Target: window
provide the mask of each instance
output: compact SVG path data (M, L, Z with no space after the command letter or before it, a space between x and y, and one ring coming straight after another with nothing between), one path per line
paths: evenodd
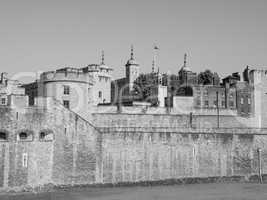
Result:
M19 133L17 137L17 140L20 141L33 141L33 133L25 131L23 131Z
M5 98L1 98L1 104L4 105L6 104L6 99Z
M221 104L222 107L225 107L225 101L222 101Z
M234 102L232 101L229 102L230 107L234 107Z
M0 141L5 141L9 138L8 137L6 132L0 132Z
M23 140L27 139L27 133L23 132L19 134L20 139Z
M207 100L205 100L204 104L206 105L204 106L209 106L209 101Z
M250 106L251 102L251 99L249 97L248 99L248 103Z
M69 110L70 105L69 101L65 100L63 100L63 103L64 107L68 108Z
M42 141L52 141L54 138L53 132L50 130L44 130L40 132L39 136L39 140Z
M242 104L244 103L244 99L242 97L240 100L241 105Z
M217 100L214 100L213 105L214 103L214 107L217 107Z
M64 86L64 95L69 95L70 93L70 87L65 85Z
M28 154L27 153L23 153L22 160L22 165L23 167L27 167L28 161Z
M99 91L99 96L98 94L99 98L102 98L102 93L103 92Z
M201 101L198 97L196 102L197 104L197 106L201 106Z

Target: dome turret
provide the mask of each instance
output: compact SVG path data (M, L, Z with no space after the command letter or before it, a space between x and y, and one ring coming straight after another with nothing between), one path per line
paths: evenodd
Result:
M184 64L182 68L181 67L181 71L189 72L193 72L192 71L190 68L190 67L187 66L187 54L185 54L184 57Z
M133 65L139 66L137 65L139 65L134 58L133 51L133 46L131 46L131 56L129 60L127 61L126 66Z

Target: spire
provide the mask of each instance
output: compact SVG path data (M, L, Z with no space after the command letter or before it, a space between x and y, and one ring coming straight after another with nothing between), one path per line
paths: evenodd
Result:
M187 54L185 52L184 57L184 67L186 67L187 59Z
M104 50L102 50L101 53L101 65L104 65Z
M133 46L132 44L131 46L131 60L133 60L134 59Z
M154 73L155 69L155 60L153 58L152 65L152 73Z

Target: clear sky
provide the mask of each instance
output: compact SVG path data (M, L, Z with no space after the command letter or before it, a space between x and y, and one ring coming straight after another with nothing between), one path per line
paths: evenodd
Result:
M0 0L0 71L4 71L12 75L18 72L31 72L52 70L62 67L81 67L91 63L100 63L101 49L105 50L105 58L106 64L114 67L114 77L116 78L124 75L124 65L130 55L130 44L134 45L135 56L141 67L143 72L151 71L151 66L153 54L152 47L155 42L159 47L158 63L161 71L177 73L183 62L183 54L188 52L188 64L192 70L198 72L207 68L218 72L221 76L237 71L242 71L246 65L259 66L267 66L267 0L137 0L71 0L16 0Z

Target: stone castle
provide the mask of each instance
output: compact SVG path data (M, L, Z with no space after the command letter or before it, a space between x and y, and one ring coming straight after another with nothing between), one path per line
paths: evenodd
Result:
M125 100L127 95L132 95L135 81L140 74L139 64L135 61L132 48L131 57L126 63L126 78L113 81L111 74L112 68L104 64L104 55L100 64L94 64L81 68L64 68L42 73L39 79L32 83L23 85L9 78L2 72L0 85L0 190L21 189L28 187L42 187L48 185L72 185L132 183L174 179L218 177L249 177L255 175L260 168L263 174L267 172L267 131L266 126L267 120L266 111L267 69L245 69L242 80L234 74L224 79L224 84L201 85L196 83L196 75L186 64L186 59L177 79L173 79L186 87L184 91L189 91L190 95L180 95L184 92L168 94L171 87L164 85L164 74L152 72L158 83L155 96L161 102L156 106L151 106L146 102L132 101L131 105L125 104L120 100L113 101L115 93ZM171 98L171 104L161 103ZM261 166L257 161L261 159ZM256 153L261 149L261 154Z

